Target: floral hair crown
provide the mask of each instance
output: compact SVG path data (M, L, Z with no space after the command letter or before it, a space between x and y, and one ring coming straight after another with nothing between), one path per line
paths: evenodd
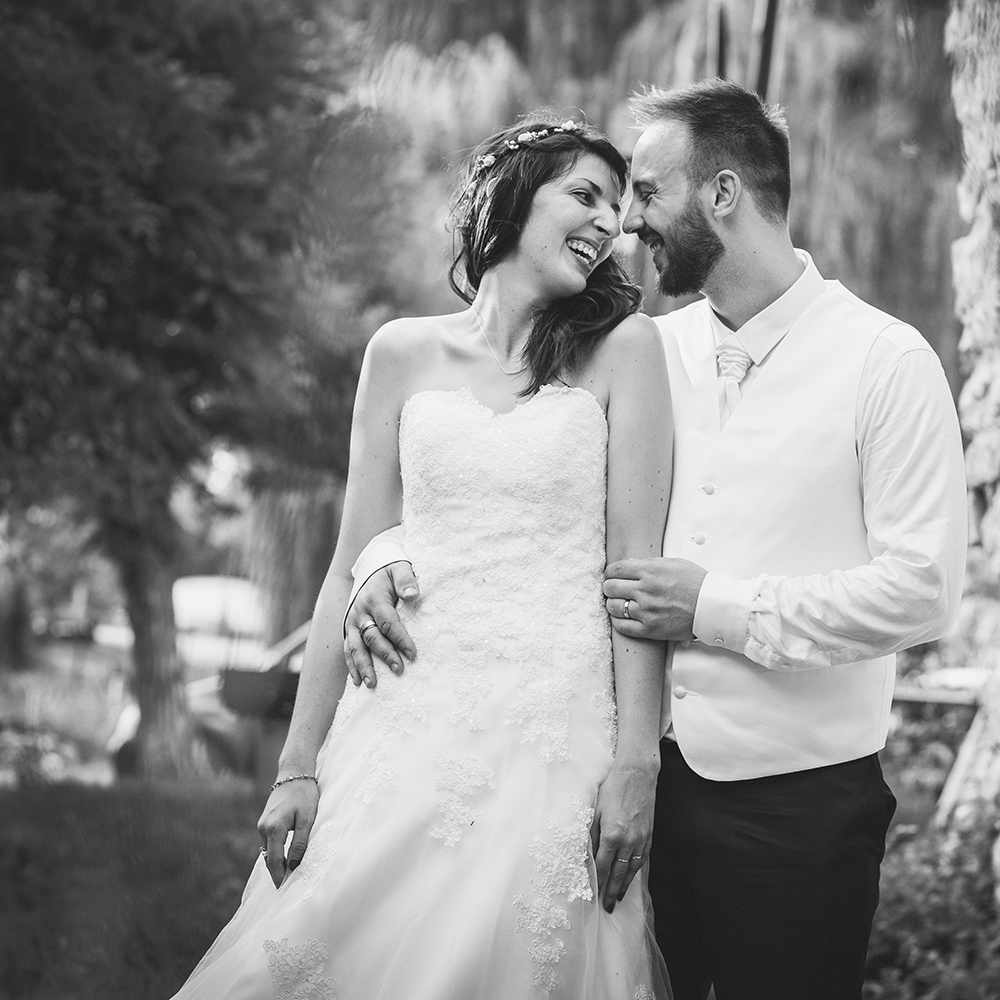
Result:
M507 139L495 153L482 154L476 158L476 170L480 171L494 165L497 159L512 151L516 151L539 140L557 133L569 133L582 132L583 124L570 119L558 125L550 126L532 131L525 131L518 134L515 139Z

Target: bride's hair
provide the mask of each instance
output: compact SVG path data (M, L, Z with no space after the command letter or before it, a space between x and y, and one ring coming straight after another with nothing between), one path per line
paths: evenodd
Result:
M466 160L452 210L453 260L448 273L451 286L464 301L472 303L484 274L515 250L537 189L571 170L581 155L594 154L607 163L622 189L627 177L627 161L605 135L586 123L559 120L547 112L535 112L484 140ZM630 279L614 253L592 270L584 292L557 301L535 313L523 356L530 374L530 384L522 393L528 396L562 373L575 371L585 362L601 339L641 304L642 292Z

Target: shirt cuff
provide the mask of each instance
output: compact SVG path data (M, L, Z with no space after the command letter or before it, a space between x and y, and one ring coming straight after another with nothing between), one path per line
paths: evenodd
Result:
M355 581L355 589L375 571L395 561L408 561L405 550L405 536L404 527L400 524L383 531L371 539L356 559L351 571Z
M365 547L356 559L351 571L354 578L354 582L344 617L343 630L346 636L346 620L359 590L374 573L394 562L408 560L404 545L405 541L405 533L403 525L397 525L376 535Z
M693 631L696 638L705 644L722 647L743 654L747 641L750 610L754 594L753 582L719 573L709 572L704 578L696 606L693 625Z

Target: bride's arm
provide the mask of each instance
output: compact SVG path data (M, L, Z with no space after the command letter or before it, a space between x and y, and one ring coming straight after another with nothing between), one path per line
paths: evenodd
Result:
M626 553L633 557L646 558L660 556L670 490L673 434L669 387L661 338L653 321L639 314L623 322L601 346L598 359L608 386L608 430L607 558L610 563ZM666 645L659 641L637 640L612 632L618 725L617 751L612 768L599 793L595 821L595 852L601 903L611 911L647 858L651 836L656 782L659 766L660 712Z
M352 421L349 468L344 506L335 553L317 599L305 649L302 670L288 734L279 759L278 780L297 775L314 775L319 751L345 687L348 674L343 647L341 624L352 586L351 566L370 537L401 520L402 495L398 449L398 422L411 352L396 328L405 321L396 321L376 333L365 352ZM258 823L269 872L276 885L280 885L287 872L295 868L303 856L319 800L315 784L308 780L293 780L273 790ZM294 832L285 861L284 847L288 832Z

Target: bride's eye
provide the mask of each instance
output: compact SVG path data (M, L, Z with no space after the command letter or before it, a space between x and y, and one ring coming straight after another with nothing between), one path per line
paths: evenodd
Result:
M592 204L594 200L593 195L591 192L584 190L578 190L573 193L584 203L588 205Z

